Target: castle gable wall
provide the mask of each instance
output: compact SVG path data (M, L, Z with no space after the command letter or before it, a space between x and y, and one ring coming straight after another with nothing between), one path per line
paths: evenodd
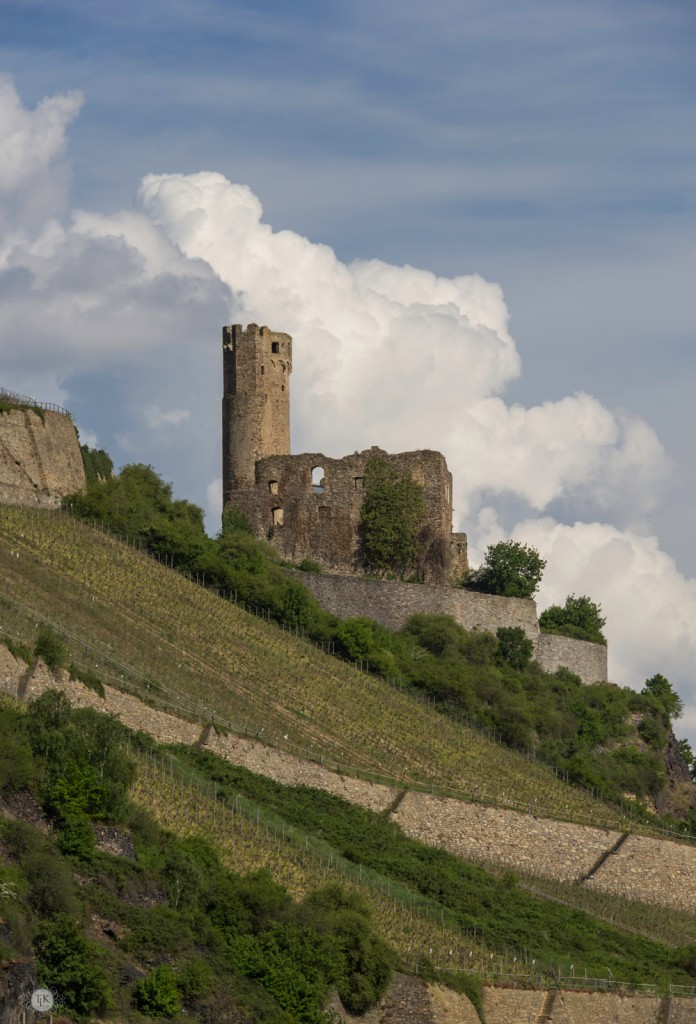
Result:
M321 453L307 453L299 455L275 455L256 461L254 488L233 491L229 496L229 503L244 513L257 536L270 538L284 558L298 563L307 557L317 561L330 572L353 573L359 569L359 530L361 510L364 498L364 480L367 463L375 456L383 458L402 475L409 475L422 486L426 510L425 521L436 535L451 539L451 505L452 479L443 456L437 452L425 450L390 455L377 447L338 459L331 458ZM456 537L460 549L458 570L466 561L466 539L460 533Z

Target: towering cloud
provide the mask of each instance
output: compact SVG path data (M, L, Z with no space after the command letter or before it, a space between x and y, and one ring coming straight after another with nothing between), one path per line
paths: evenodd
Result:
M24 111L8 81L0 90L0 141L10 139L12 157L0 170L0 188L24 190L0 231L0 350L7 385L81 407L88 389L107 392L117 376L127 397L99 427L99 439L120 459L151 461L196 501L215 500L218 457L219 331L221 322L261 322L294 335L293 424L295 450L320 448L333 456L376 443L396 451L423 446L443 450L454 473L457 526L470 532L474 552L508 532L537 546L549 560L541 603L564 599L569 592L588 593L607 611L611 675L635 685L659 669L696 704L689 668L696 654L696 582L685 580L648 530L656 496L669 471L669 462L653 430L642 419L580 393L530 408L505 403L505 389L521 371L521 360L508 330L508 313L500 287L476 275L442 278L424 270L367 259L344 265L330 248L263 223L261 203L249 188L210 172L149 176L140 184L135 209L110 216L77 210L65 221L36 221L31 185L52 170L64 144L65 127L80 107L77 95L46 100L33 112ZM494 509L506 511L503 527Z

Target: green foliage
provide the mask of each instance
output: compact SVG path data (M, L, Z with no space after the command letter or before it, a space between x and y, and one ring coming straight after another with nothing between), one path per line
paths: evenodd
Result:
M306 558L301 561L298 567L300 571L311 573L319 574L322 572L322 568L317 562L310 558Z
M45 625L40 627L34 649L34 656L42 658L46 665L53 671L57 671L67 666L69 659L69 651L66 645L56 634L51 627Z
M31 750L28 743L25 726L25 716L14 707L9 705L2 707L0 718L0 789L8 793L27 788L33 783L36 773Z
M133 1000L136 1007L142 1012L150 1016L171 1018L181 1010L181 999L176 977L171 967L166 964L161 964L150 972L148 976L137 983L133 993Z
M88 445L84 444L80 447L87 486L88 488L111 479L113 475L114 469L113 463L107 452L101 449L90 448Z
M496 634L498 641L498 655L500 660L516 670L524 670L529 664L532 658L534 650L534 645L521 627L502 627L497 630Z
M357 894L349 893L340 886L333 884L311 893L304 902L317 916L320 931L332 937L339 955L334 980L343 1005L350 1013L362 1014L377 1002L387 989L395 963L393 951L374 933L370 925L370 910Z
M349 803L332 794L303 787L287 787L222 760L209 751L178 746L176 755L216 781L219 795L231 800L240 794L276 812L287 824L322 838L335 855L342 855L390 879L394 892L402 885L445 915L445 919L463 930L476 928L485 934L487 943L492 949L527 948L536 958L554 962L580 960L604 974L608 965L617 978L644 982L646 977L675 980L676 958L670 950L656 942L620 932L585 913L532 896L519 887L513 875L503 880L441 849L430 847L406 836L385 816ZM332 909L345 906L348 913L364 913L364 903L351 893L335 899L333 885L308 896L303 903L331 919ZM347 938L354 934L348 927Z
M62 853L84 860L90 860L95 850L95 838L89 819L86 815L74 814L66 819L63 824L58 839L58 846Z
M78 903L70 870L66 863L51 852L46 851L27 854L21 858L20 865L29 885L29 903L36 914L42 919L49 919L63 915L74 916L78 910Z
M6 396L0 397L0 415L8 414L16 410L34 412L41 420L45 426L45 411L41 406L12 400Z
M251 535L253 532L252 528L246 516L239 510L233 507L228 507L224 509L222 516L222 527L220 536L225 536L236 531L240 531Z
M29 741L35 757L39 756L50 768L43 773L41 783L42 794L46 807L59 823L83 816L121 818L127 803L127 791L133 779L134 769L120 745L124 730L120 723L90 709L72 709L64 694L49 690L29 705L27 716Z
M577 597L573 594L568 596L564 606L552 605L539 616L539 625L542 632L563 635L578 639L606 645L606 639L602 631L607 619L601 615L601 607L586 596Z
M76 680L95 692L103 699L105 698L105 691L104 686L101 680L95 673L71 663L68 670L71 681Z
M684 708L683 702L670 683L664 676L658 673L646 681L641 693L652 698L662 710L666 718L671 721L682 716Z
M361 556L367 570L378 573L394 573L399 576L409 575L415 570L419 552L418 535L425 513L423 488L408 475L401 475L385 458L376 456L369 459L365 468L364 484L365 496L361 510L360 525Z
M74 920L66 915L60 915L53 920L44 922L40 927L35 938L35 946L37 958L37 977L40 985L56 990L75 1019L81 1022L103 1013L113 1004L108 978L99 963L97 950L82 934Z
M536 549L516 541L505 541L489 546L486 552L483 565L479 569L470 571L465 584L468 589L509 597L532 598L538 589L547 562L541 557Z
M24 644L6 635L2 637L2 642L13 656L18 660L22 660L27 664L31 664L33 660L33 655L29 648Z

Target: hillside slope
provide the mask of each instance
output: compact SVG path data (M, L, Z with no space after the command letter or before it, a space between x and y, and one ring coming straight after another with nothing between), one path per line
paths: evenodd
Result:
M618 810L585 791L565 784L552 769L491 741L488 737L433 710L428 704L323 654L318 649L206 590L123 543L60 513L6 507L0 520L0 569L8 630L30 639L38 616L57 624L70 636L74 659L86 667L98 666L101 675L195 721L212 721L335 766L369 771L375 779L392 779L537 813L627 830L632 824L625 810Z

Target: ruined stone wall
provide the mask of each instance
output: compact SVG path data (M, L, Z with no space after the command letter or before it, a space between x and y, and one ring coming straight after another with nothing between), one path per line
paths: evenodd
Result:
M56 507L64 495L81 490L85 487L85 477L79 442L72 420L66 415L51 411L44 411L40 414L34 410L17 408L0 414L0 504L16 504L43 507Z
M303 583L323 606L332 613L344 617L369 616L388 628L396 630L402 627L410 615L417 613L451 615L464 628L494 631L501 626L521 627L536 645L539 634L536 606L532 600L499 597L454 587L424 585L313 573L297 573Z
M540 633L536 645L536 659L550 673L563 665L579 676L584 683L603 682L608 680L607 645L581 641L569 637Z
M412 614L450 614L460 625L469 630L478 629L493 632L502 627L521 627L535 645L535 657L546 671L553 672L562 664L579 675L584 684L607 680L607 650L605 646L565 637L540 634L536 606L533 600L503 597L475 592L460 587L411 584L398 581L366 579L358 576L347 577L326 573L296 573L298 577L324 608L342 618L369 616L391 630L399 630Z
M257 536L270 539L285 559L296 562L311 558L333 573L354 573L360 570L359 545L359 524L364 495L364 478L368 461L375 456L383 458L401 475L408 475L424 488L425 520L433 535L443 539L451 550L452 566L444 575L460 576L468 570L465 534L452 534L452 478L443 455L429 450L392 454L375 447L340 459L333 459L321 453L307 453L299 455L275 455L257 460L253 488L242 487L227 493L226 500L245 515Z
M289 377L292 370L292 340L289 335L251 324L244 330L240 324L223 328L223 355L224 389L222 409L223 497L226 504L231 492L240 489L253 489L255 482L255 464L257 460L276 454L290 453Z

